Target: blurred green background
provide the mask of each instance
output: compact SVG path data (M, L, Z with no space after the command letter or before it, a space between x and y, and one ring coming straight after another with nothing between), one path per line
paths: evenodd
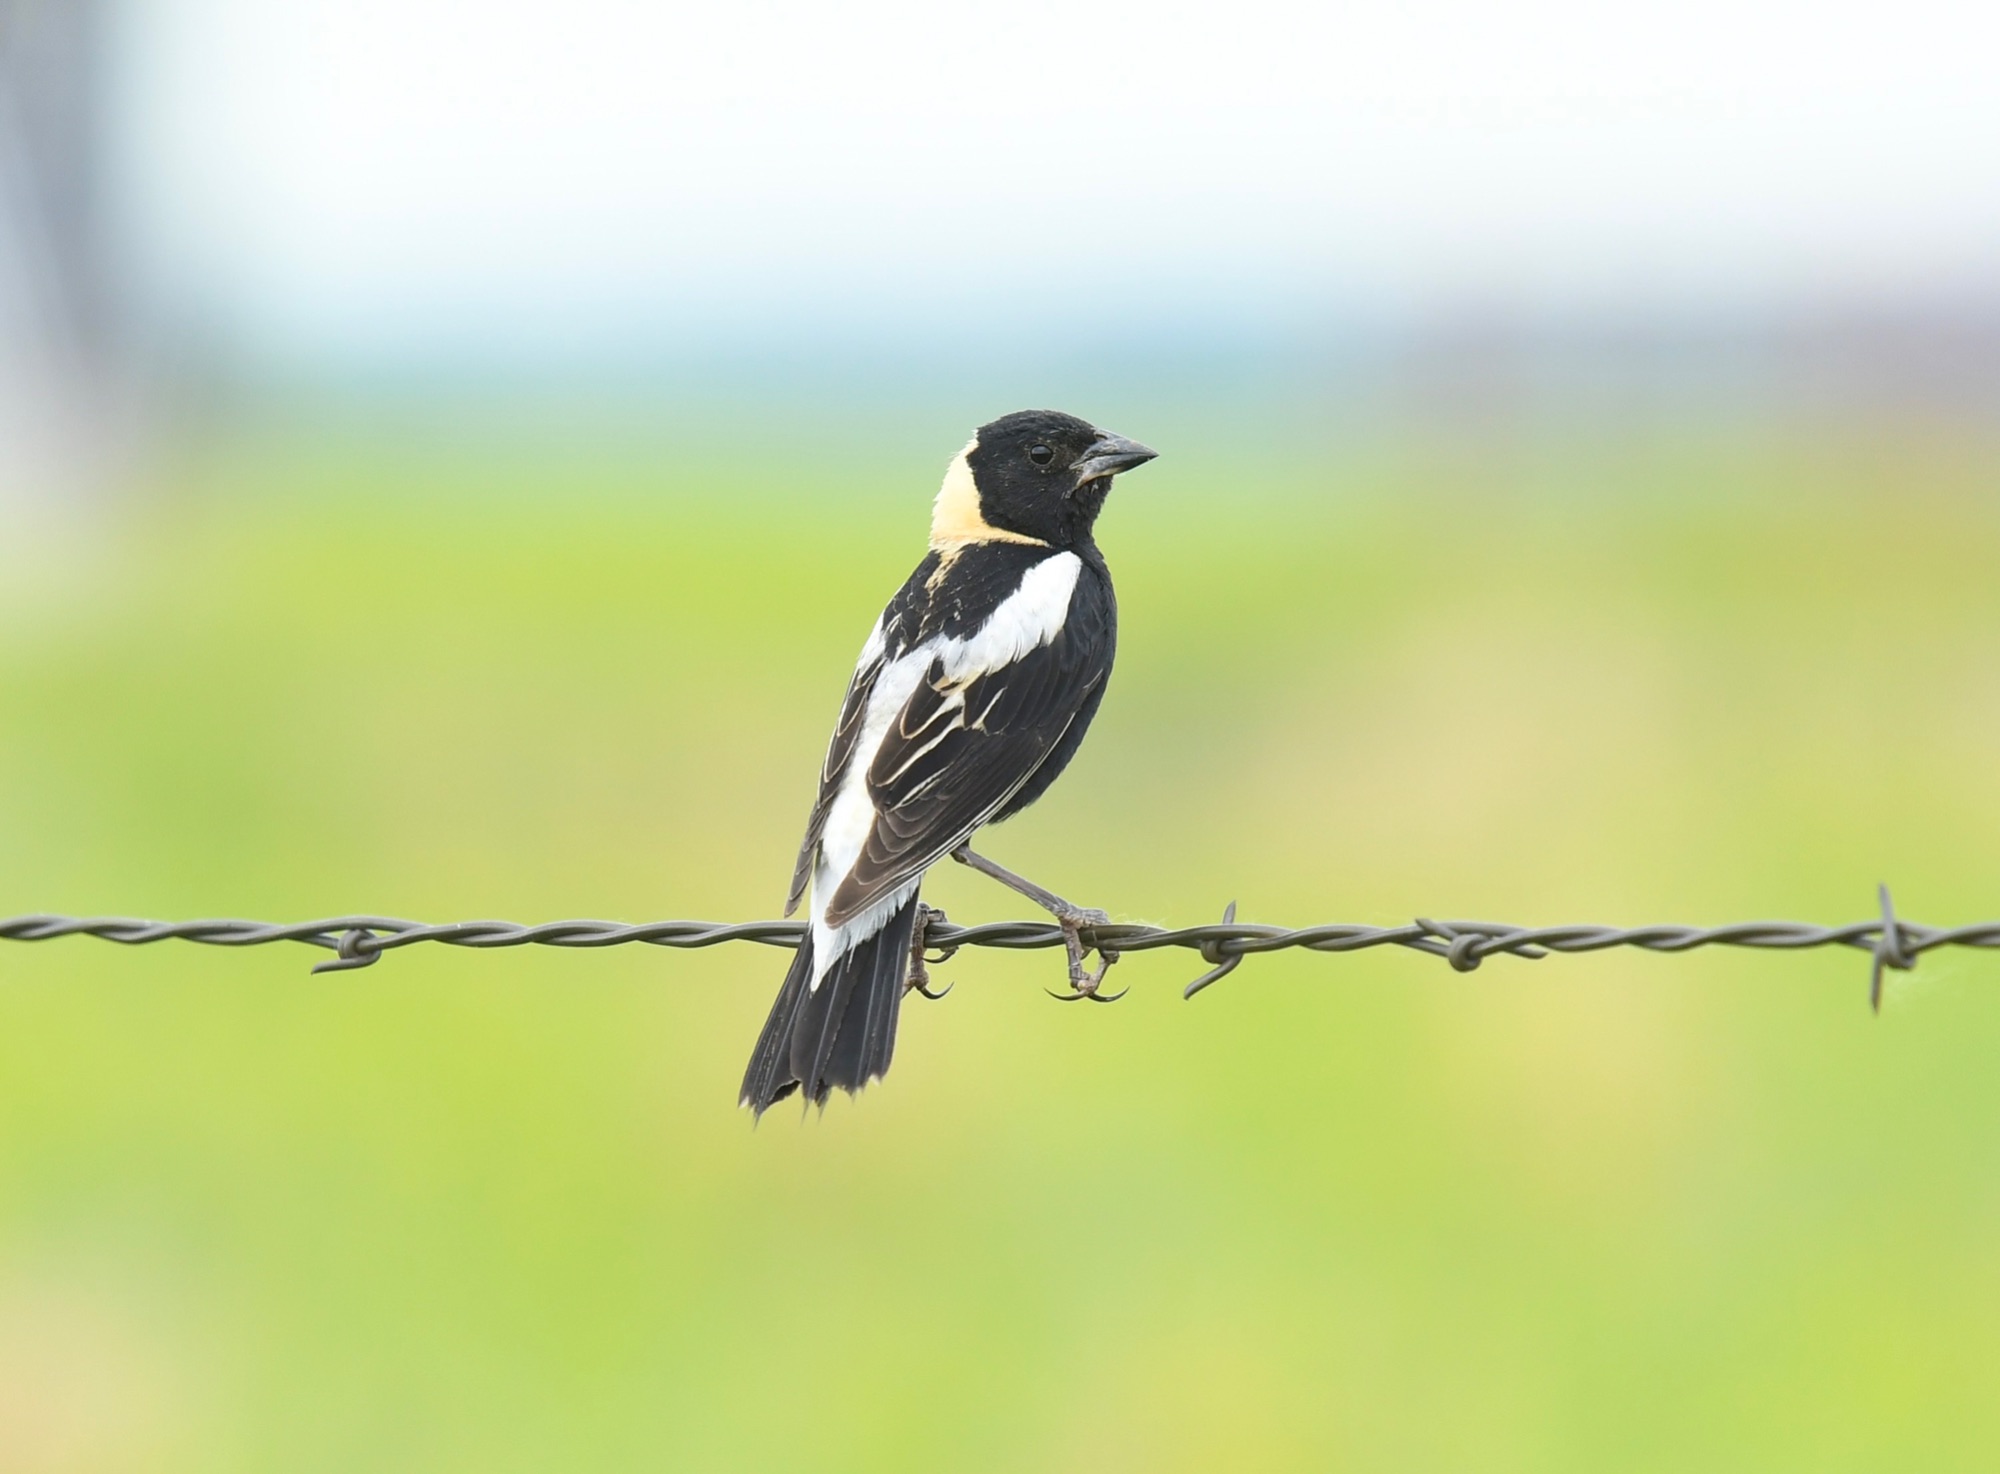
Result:
M973 426L1029 405L1068 409L1164 452L1118 488L1100 530L1124 606L1118 671L1092 739L1046 802L981 842L993 857L1122 920L1403 923L1416 915L1550 924L1869 919L1884 880L1907 918L1940 925L2000 916L2000 143L2000 18L1970 5L1403 3L634 4L627 0L0 0L0 915L759 920L778 912L830 723L864 632L923 551L930 496ZM1117 1007L1057 1007L1054 955L961 954L948 1000L907 1006L894 1074L860 1099L749 1121L735 1088L787 958L776 948L396 952L370 969L314 978L315 950L72 941L0 945L0 1474L500 1474L504 1471L1727 1471L1992 1470L2000 1444L2000 955L1931 954L1870 1013L1861 951L1498 958L1467 976L1416 953L1262 955L1189 1004L1190 953L1126 958ZM962 922L1022 916L1020 899L952 866L928 894Z
M62 942L0 949L0 1465L16 1469L1747 1469L1985 1468L1996 1437L2000 960L1933 955L1870 1017L1858 952L1497 959L1468 977L1413 954L1261 956L1193 1004L1177 996L1198 960L1155 952L1121 962L1116 1008L1056 1007L1051 955L961 954L948 1001L910 1004L892 1078L811 1118L781 1106L754 1131L733 1092L784 960L769 949L397 953L367 972L311 978L312 952ZM1101 529L1125 611L1122 659L1098 730L1048 802L989 836L989 852L1120 917L1188 924L1235 900L1256 921L1861 919L1886 878L1909 916L1944 923L1993 915L2000 892L1995 447L1935 435L1722 436L1594 448L1555 439L1455 467L1416 449L1295 461L1237 496L1218 450L1129 412L1111 422L1167 452L1118 488ZM857 640L921 547L929 486L916 445L732 477L636 450L621 464L296 434L189 448L157 505L17 574L0 636L0 909L298 918L357 908L432 919L775 915L825 732ZM951 872L928 891L960 921L1018 915L1015 897ZM1578 500L1573 487L1622 476L1634 494Z

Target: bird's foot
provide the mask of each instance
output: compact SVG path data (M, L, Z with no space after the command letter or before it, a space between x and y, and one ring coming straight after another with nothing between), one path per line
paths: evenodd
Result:
M905 991L915 991L928 1000L937 1001L946 996L954 985L949 984L936 991L931 990L928 968L928 931L933 923L948 920L945 911L920 903L912 938L909 970ZM945 948L935 960L941 964L955 954L957 948Z
M1085 967L1088 949L1080 936L1082 927L1109 924L1109 913L1092 908L1075 908L1057 915L1057 923L1063 935L1068 964L1070 990L1067 994L1050 991L1050 996L1065 1002L1084 1000L1100 1003L1114 1002L1123 997L1126 990L1109 994L1100 992L1100 986L1109 969L1118 959L1118 954L1098 948L1100 963L1094 971Z

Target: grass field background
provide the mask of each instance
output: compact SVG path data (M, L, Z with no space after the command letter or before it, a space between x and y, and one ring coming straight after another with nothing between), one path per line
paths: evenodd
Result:
M782 1106L753 1131L733 1094L785 958L769 949L397 953L365 972L313 979L308 949L119 948L0 944L0 1468L12 1470L1734 1470L1989 1469L2000 1437L2000 957L1931 956L1872 1019L1859 952L1497 959L1468 977L1412 954L1259 956L1193 1004L1177 995L1199 960L1155 952L1120 963L1118 1007L1057 1007L1052 955L961 954L945 1003L911 1002L889 1082L810 1119ZM987 837L993 856L1121 919L1380 922L1422 915L1544 921L1859 920L1886 879L1908 917L1950 923L2000 914L2000 460L1949 434L1819 429L1280 457L1267 463L1113 418L1169 454L1118 488L1100 530L1121 592L1124 643L1107 707L1072 771L1037 810ZM0 606L0 913L756 918L775 914L844 675L876 609L919 555L937 461L694 465L661 452L476 454L379 438L274 436L191 453L65 556L19 555ZM1009 894L957 872L929 892L960 921L1021 915Z

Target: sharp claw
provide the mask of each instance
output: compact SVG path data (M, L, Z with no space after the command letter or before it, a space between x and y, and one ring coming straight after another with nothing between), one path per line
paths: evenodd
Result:
M1117 959L1116 954L1100 952L1101 964L1093 971L1084 967L1084 959L1088 952L1077 934L1079 923L1076 917L1067 916L1059 919L1068 952L1070 993L1059 993L1045 989L1051 996L1062 1002L1085 1000L1100 1003L1114 1002L1123 997L1129 989L1110 994L1099 993L1099 988L1110 967ZM1104 924L1090 921L1087 916L1081 924ZM1104 913L1089 913L1100 917Z
M1123 998L1130 990L1129 988L1109 994L1098 992L1093 984L1082 987L1074 987L1071 991L1064 993L1048 989L1044 990L1049 996L1060 1002L1090 1001L1096 1003L1111 1003Z
M927 937L931 925L948 919L942 910L919 903L918 916L913 934L909 970L906 982L906 991L916 991L928 1000L935 1001L943 999L956 984L948 984L941 990L933 991L929 986ZM944 948L937 961L941 963L955 953L956 948Z

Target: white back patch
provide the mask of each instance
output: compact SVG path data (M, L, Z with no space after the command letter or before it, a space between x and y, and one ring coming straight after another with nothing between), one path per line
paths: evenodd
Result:
M947 679L963 680L996 670L1051 642L1064 625L1083 563L1075 553L1065 551L1046 558L1027 571L1016 591L998 605L984 625L964 639L945 639L937 642Z

